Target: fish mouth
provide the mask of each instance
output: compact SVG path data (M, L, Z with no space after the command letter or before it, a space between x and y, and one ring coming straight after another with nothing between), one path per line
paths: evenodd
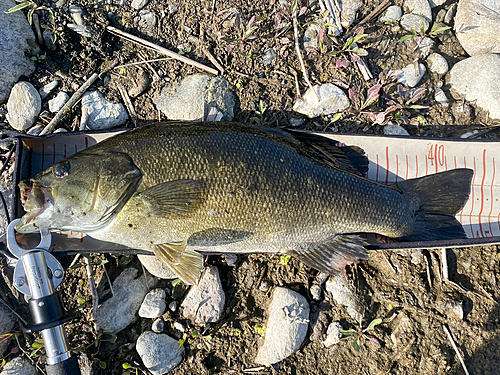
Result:
M42 215L47 209L53 206L54 200L51 188L39 185L30 180L26 181L22 181L19 185L20 189L20 197L21 203L26 212L26 214L22 217L20 222L16 226L16 231L23 233L33 232L44 228L39 228L35 220Z

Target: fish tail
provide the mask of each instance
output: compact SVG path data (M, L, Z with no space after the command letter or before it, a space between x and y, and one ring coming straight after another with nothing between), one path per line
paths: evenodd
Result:
M402 241L415 241L456 239L467 238L462 226L455 216L464 206L469 197L474 170L468 169L456 169L398 183L394 187L400 189L406 196L412 211L413 220L406 229L406 233L399 237Z

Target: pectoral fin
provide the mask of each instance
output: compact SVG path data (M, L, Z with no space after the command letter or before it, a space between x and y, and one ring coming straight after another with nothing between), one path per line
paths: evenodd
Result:
M345 266L353 263L359 260L368 258L367 251L364 246L368 243L357 235L338 235L325 242L313 244L305 244L298 249L287 252L295 256L305 264L320 271L332 274L344 272Z
M197 210L204 200L204 185L201 181L193 180L177 180L159 184L145 190L138 195L147 205L151 215L164 217L173 219L186 217L192 214Z
M190 285L197 284L199 280L204 267L203 256L195 251L189 250L186 249L186 241L179 243L174 243L154 245L154 254L173 272L184 282Z

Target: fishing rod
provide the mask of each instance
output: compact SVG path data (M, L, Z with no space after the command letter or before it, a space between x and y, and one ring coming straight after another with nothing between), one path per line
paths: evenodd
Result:
M45 368L48 375L81 375L80 369L77 361L77 357L71 354L66 335L64 324L72 318L65 311L60 293L57 289L64 277L64 271L58 260L48 251L51 245L51 233L47 230L42 230L40 243L33 249L27 250L20 247L16 240L14 227L20 220L16 219L9 224L7 231L7 246L12 255L18 259L13 276L13 284L16 289L23 294L30 297L29 306L32 320L32 324L22 330L29 333L40 332L42 336L47 356Z

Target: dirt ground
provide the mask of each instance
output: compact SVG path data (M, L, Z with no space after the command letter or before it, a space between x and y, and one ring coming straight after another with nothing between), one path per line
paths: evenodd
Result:
M500 366L500 292L498 285L500 254L497 246L447 250L450 282L442 279L439 252L373 252L368 260L346 270L364 309L362 323L363 329L376 317L383 320L370 335L379 341L377 347L362 339L359 352L353 348L354 337L346 337L330 349L323 346L324 335L314 336L312 330L297 353L270 368L260 368L252 362L262 339L254 327L265 325L267 304L274 286L283 286L297 291L308 298L311 308L311 320L320 318L326 328L331 321L340 321L345 329L357 329L360 324L349 317L345 309L325 296L320 302L312 300L309 290L318 273L292 258L288 265L280 264L280 258L258 255L240 257L235 266L229 267L221 257L211 256L208 262L219 267L226 296L225 314L218 324L198 328L201 337L193 338L193 328L176 312L167 311L165 333L181 340L181 333L172 326L176 320L188 326L184 360L170 374L232 374L249 373L274 374L465 374L443 326L449 330L471 374L498 374ZM293 43L292 4L285 1L173 0L153 0L144 8L157 16L157 25L148 32L138 26L138 11L104 1L82 0L75 2L86 11L84 19L95 32L94 38L84 38L64 26L72 20L66 7L58 8L47 0L42 4L53 9L57 51L43 50L35 74L26 78L38 88L58 77L68 91L114 60L120 65L141 61L140 52L149 60L161 57L154 52L136 46L106 32L105 25L112 25L177 52L180 46L188 57L212 66L202 49L207 48L222 65L236 98L235 120L249 123L258 121L267 126L290 126L290 118L304 118L300 129L359 134L383 134L383 126L371 124L369 115L346 111L340 120L332 123L332 116L308 119L292 112L296 97L295 74L302 94L307 90ZM66 307L77 311L77 316L68 326L71 347L86 354L98 374L148 373L134 348L138 335L151 328L152 320L142 319L117 335L97 333L90 319L92 305L85 267L68 270L62 291ZM424 95L417 103L430 108L410 111L409 124L402 124L412 136L455 137L477 130L475 137L498 138L496 123L472 103L465 103L470 112L456 110L460 100L445 108L434 102L433 92ZM311 51L303 56L312 84L331 82L364 96L377 80L365 81L354 63L346 68L335 67L339 57L328 53L342 47L348 37L360 32L357 25L378 6L381 1L365 1L354 23L337 41L325 40L327 52ZM396 24L381 24L376 16L363 25L366 37L357 43L369 53L364 59L374 76L406 66L420 55L414 49L416 41L397 42L406 33ZM200 71L176 60L149 63L156 72L161 71L163 77L133 101L140 124L158 121L159 114L152 101L166 84L178 81ZM152 69L142 64L114 70L96 84L109 101L122 101L116 85L133 86L141 68L153 77ZM451 29L435 36L433 51L441 53L451 65L467 57ZM101 255L91 257L100 278L103 272L102 261L107 260L106 269L112 280L126 266L141 267L136 257ZM3 261L2 296L24 316L28 316L25 303L10 288L9 273ZM318 3L312 0L299 20L301 38L307 25L320 15ZM12 338L10 346L31 354L35 337L21 334L18 342ZM60 124L71 131L78 127L80 111L78 107ZM255 15L250 37L246 38L229 15L238 12L243 29ZM158 286L173 289L173 298L179 301L187 289L164 279ZM435 88L442 77L427 72L418 87ZM274 64L262 65L262 53L273 46L278 56ZM369 111L382 111L389 105L380 98ZM383 87L384 92L394 95L397 85L388 81ZM40 24L50 25L49 12L41 10ZM449 1L433 10L434 19L439 10L450 8L456 1ZM463 318L453 312L457 303L463 306ZM42 349L32 356L35 362L41 360ZM259 287L264 280L272 287L266 291ZM257 114L260 101L265 109L264 115ZM123 370L123 363L128 363L135 369ZM46 124L47 118L42 115L39 123ZM452 98L444 81L444 92ZM168 6L178 7L172 15Z

